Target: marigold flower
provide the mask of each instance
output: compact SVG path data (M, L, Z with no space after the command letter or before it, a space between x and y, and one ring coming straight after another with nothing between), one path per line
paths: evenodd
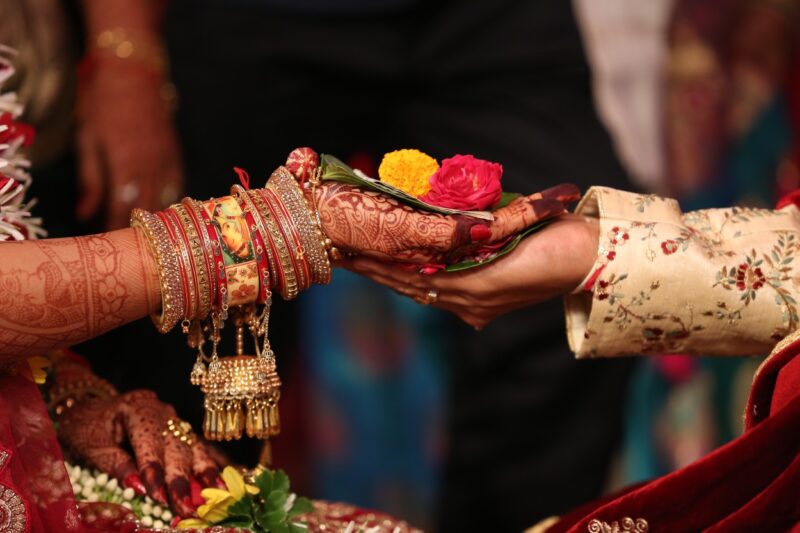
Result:
M439 165L434 158L416 149L402 149L385 154L379 167L378 172L380 180L416 197L420 197L428 193L431 188L429 178L439 169Z

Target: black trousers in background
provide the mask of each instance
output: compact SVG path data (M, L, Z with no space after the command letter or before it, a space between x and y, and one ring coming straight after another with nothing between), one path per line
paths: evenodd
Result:
M233 164L249 169L256 186L298 145L345 157L358 150L378 155L399 147L417 147L440 159L456 153L469 153L504 164L504 189L529 193L566 180L585 188L591 184L629 187L593 108L588 67L568 0L520 0L428 2L401 12L359 16L269 12L251 1L250 6L174 0L167 26L172 73L180 95L179 126L191 196L202 198L224 194L233 179ZM543 517L557 514L600 494L621 429L621 413L629 360L575 362L566 345L561 303L555 301L505 316L479 334L453 319L449 328L452 368L447 453L440 510L440 531L519 531ZM197 425L200 418L198 392L184 379L192 360L178 333L162 338L143 320L84 348L89 352L114 352L114 358L96 357L94 365L124 388L149 386ZM273 343L282 355L292 352L296 335L303 333L293 319L293 308L284 304L274 312ZM158 347L158 366L141 352L144 346Z

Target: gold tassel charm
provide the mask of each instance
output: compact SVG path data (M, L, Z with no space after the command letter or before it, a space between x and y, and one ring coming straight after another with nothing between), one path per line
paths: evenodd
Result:
M217 441L239 439L244 431L248 436L262 439L278 434L280 429L277 405L280 395L280 380L277 374L275 362L273 357L241 355L221 358L216 361L218 368L210 369L200 380L201 389L205 395L205 409L204 434L207 439Z
M219 358L217 354L217 347L220 337L219 332L224 323L214 320L211 338L213 348L207 368L203 365L202 343L191 377L193 384L199 385L205 396L205 417L203 426L205 438L215 441L240 439L244 432L250 437L265 439L278 434L280 430L278 407L281 383L277 373L275 357L267 338L270 300L260 315L256 315L254 306L233 308L236 331L236 356ZM255 342L256 355L244 355L244 331L246 326L249 330ZM263 336L263 346L259 346L259 340Z

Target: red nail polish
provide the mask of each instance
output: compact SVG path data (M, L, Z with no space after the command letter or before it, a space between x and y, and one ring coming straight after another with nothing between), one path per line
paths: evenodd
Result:
M166 490L163 486L157 490L153 496L153 498L160 503L166 505L168 504L168 500Z
M476 224L470 228L470 233L472 242L481 242L490 239L492 234L490 229L486 226L482 224Z
M188 498L191 506L196 507L204 503L204 499L201 494L203 488L200 483L196 480L194 476L189 477L190 489L190 497Z
M145 486L140 477L137 473L132 473L125 477L123 481L123 485L127 488L131 488L138 494L142 496L146 495L147 492Z
M218 488L223 489L227 489L227 487L221 477L217 477L216 484Z
M187 496L183 498L182 502L185 507L189 510L190 510L190 514L194 514L198 506L198 504L194 503L192 498L191 496ZM202 501L201 504L203 503Z

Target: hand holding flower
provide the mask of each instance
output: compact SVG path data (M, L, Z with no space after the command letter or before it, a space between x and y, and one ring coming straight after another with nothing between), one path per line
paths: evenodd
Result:
M517 199L494 213L494 221L487 221L463 215L446 216L414 209L377 192L367 191L342 183L325 182L317 191L316 200L324 232L340 250L384 260L414 263L442 263L455 254L477 244L491 244L516 234L539 221L557 216L566 212L564 202L576 199L579 193L574 186L566 185Z

